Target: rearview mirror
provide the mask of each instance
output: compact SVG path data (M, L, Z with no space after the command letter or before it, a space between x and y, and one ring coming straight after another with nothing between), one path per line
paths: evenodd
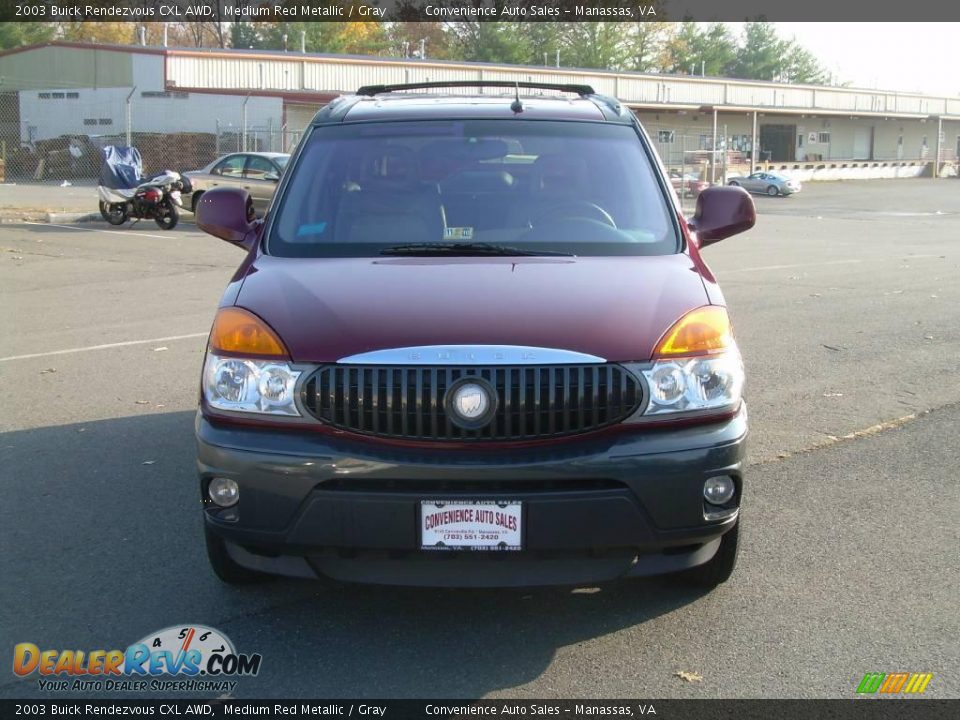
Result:
M248 250L252 247L255 240L256 217L252 200L248 191L239 188L217 187L203 193L198 202L196 213L196 221L199 228L207 233Z
M688 220L688 225L696 234L698 246L702 247L747 230L755 226L756 212L752 198L743 188L734 186L719 186L705 189L698 195L695 215Z

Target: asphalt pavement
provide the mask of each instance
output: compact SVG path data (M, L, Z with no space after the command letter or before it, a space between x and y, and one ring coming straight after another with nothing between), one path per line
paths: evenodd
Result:
M747 368L751 432L740 567L731 581L710 594L695 593L661 578L571 589L444 591L336 585L285 580L240 590L220 584L206 566L193 461L192 425L203 346L219 295L243 255L185 224L169 234L144 223L129 230L104 225L7 224L0 226L0 483L0 654L25 641L47 648L120 648L164 626L198 622L223 630L242 652L260 652L264 659L260 676L240 681L235 697L850 697L864 672L933 672L926 697L960 697L958 566L960 497L954 472L960 429L960 180L911 180L812 184L792 198L757 197L758 227L704 251L727 297ZM44 696L35 682L0 673L0 697ZM703 680L686 682L679 671L697 673Z

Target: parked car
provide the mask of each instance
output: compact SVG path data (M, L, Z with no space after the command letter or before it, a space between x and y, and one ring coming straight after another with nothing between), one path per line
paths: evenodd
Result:
M801 191L802 187L800 182L775 173L765 172L757 172L745 177L735 177L727 181L729 185L742 187L752 193L763 193L770 196L791 195Z
M747 430L743 367L720 288L701 257L701 248L754 226L754 203L744 189L720 186L702 191L695 215L686 221L650 140L631 110L585 86L481 81L369 87L334 101L317 113L278 187L275 208L266 219L252 219L249 191L233 187L211 188L198 201L199 228L244 249L246 257L223 296L208 340L195 430L208 559L218 577L233 584L277 574L390 584L473 586L564 584L673 572L700 586L713 587L730 577L737 558ZM505 88L506 94L442 94L443 87Z
M262 215L266 210L289 159L290 154L262 152L248 152L244 153L233 153L223 156L201 169L184 173L189 179L193 188L190 208L195 212L199 200L206 191L214 187L233 187L247 190L251 194L256 212Z
M711 183L705 180L701 180L698 176L688 173L682 174L676 170L670 170L669 175L671 184L676 191L683 197L695 198L704 190L711 187Z

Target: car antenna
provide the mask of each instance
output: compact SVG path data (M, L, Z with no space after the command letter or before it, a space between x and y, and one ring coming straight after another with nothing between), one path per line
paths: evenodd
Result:
M520 99L519 90L519 82L517 82L515 86L515 98L511 104L510 108L512 112L519 114L523 112L524 108Z

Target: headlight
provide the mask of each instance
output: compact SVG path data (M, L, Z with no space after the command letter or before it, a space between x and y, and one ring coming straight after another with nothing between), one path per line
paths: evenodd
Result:
M646 378L650 399L644 412L644 416L733 408L737 406L741 399L744 377L744 372L739 352L734 347L721 354L692 358L661 360L654 362L651 367L635 369Z
M257 360L216 356L211 351L207 356L203 377L203 391L206 401L211 407L222 410L289 416L300 416L295 401L295 387L301 372L293 369L286 362L274 360Z

